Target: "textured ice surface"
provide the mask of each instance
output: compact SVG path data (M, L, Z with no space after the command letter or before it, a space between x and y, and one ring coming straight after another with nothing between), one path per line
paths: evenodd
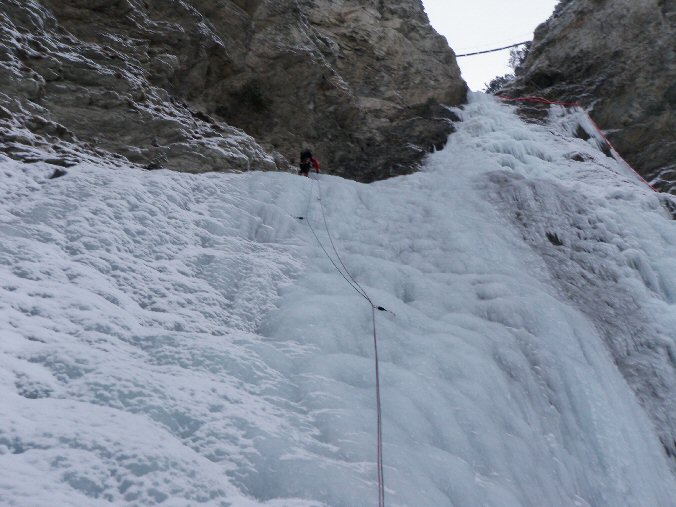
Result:
M676 227L653 194L590 143L570 136L569 118L553 114L549 126L525 125L507 107L475 94L447 148L431 157L422 173L367 185L322 175L319 182L286 174L265 173L193 175L80 165L63 178L47 181L48 167L0 160L0 504L19 506L171 505L362 507L377 504L374 391L370 308L334 270L299 216L305 216L328 246L320 210L321 204L345 263L376 303L394 312L378 314L382 376L385 474L388 506L518 507L673 507L676 487L665 450L674 434L674 359L676 352Z

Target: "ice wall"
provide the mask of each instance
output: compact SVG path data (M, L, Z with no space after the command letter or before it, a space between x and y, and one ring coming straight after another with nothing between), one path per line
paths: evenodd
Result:
M544 124L524 124L511 107L475 94L447 148L431 156L423 172L366 185L322 174L317 181L279 173L189 175L80 165L63 178L48 181L49 167L0 160L0 393L0 503L8 505L233 505L362 507L376 504L375 403L370 309L334 269L307 228L308 219L327 245L321 206L344 262L375 302L392 312L378 314L382 376L385 475L388 506L672 507L676 485L661 438L673 431L676 227L653 192L625 175L621 167L591 144L571 136L556 116Z

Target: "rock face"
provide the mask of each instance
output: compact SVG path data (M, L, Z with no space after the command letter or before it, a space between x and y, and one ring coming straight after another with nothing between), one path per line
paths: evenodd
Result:
M410 172L430 148L443 145L452 128L448 112L439 104L456 105L464 100L466 88L446 40L432 30L419 0L377 1L323 0L1 0L0 11L0 150L18 159L48 158L63 165L90 155L123 158L146 167L193 171L268 169L287 169L297 161L297 153L306 146L314 150L329 172L367 181Z
M226 84L227 89L243 90L238 94L246 96L254 89L261 101L261 111L253 115L249 106L242 111L238 99L221 109L223 117L257 136L263 137L292 161L301 145L314 147L321 160L328 161L330 170L366 181L408 172L431 145L443 145L450 130L447 112L439 104L457 104L463 100L466 90L453 56L443 38L436 34L430 26L420 1L345 0L341 1L321 0L298 2L277 0L263 3L252 13L253 26L257 27L245 61L246 71L234 77L234 85ZM275 111L271 118L265 108Z
M536 30L530 55L517 73L516 92L523 94L539 94L566 101L578 101L591 109L592 116L608 134L611 141L622 155L640 172L659 189L676 193L676 0L563 0L557 7L554 16Z
M125 1L81 0L3 0L1 5L0 76L1 150L17 159L41 159L46 150L53 162L68 165L87 155L117 157L151 168L163 167L187 171L207 171L223 169L275 168L274 161L251 137L232 127L211 120L187 103L177 78L189 80L209 51L218 52L218 37L201 24L196 13L192 19L179 7L180 3L165 2L167 21L153 21L143 5ZM170 21L175 8L184 25Z

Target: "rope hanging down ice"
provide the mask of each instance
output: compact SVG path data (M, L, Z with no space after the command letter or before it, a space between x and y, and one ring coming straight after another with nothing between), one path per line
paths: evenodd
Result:
M322 202L321 184L319 180L311 177L310 195L305 213L304 219L322 250L334 267L353 289L368 302L372 310L373 337L375 370L376 396L377 428L377 464L378 486L378 507L385 507L385 489L383 461L382 428L382 414L380 388L380 378L378 348L378 339L376 317L376 311L389 311L381 306L376 306L365 290L350 273L342 259L336 247L332 237ZM319 202L325 228L333 251L342 269L336 263L324 246L312 225L309 217L310 205L314 191L314 184L315 180L317 183Z

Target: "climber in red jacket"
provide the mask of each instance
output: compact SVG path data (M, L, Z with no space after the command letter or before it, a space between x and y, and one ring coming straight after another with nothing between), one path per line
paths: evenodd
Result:
M303 176L309 177L310 168L314 169L315 173L319 173L319 164L316 158L314 158L310 150L306 150L302 151L300 157L300 168L298 174Z

